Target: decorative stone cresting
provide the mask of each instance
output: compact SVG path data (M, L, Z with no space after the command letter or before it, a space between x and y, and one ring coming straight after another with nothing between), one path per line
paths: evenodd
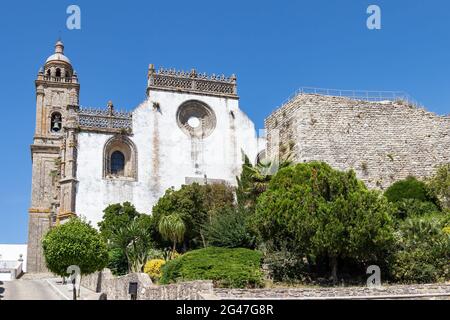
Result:
M178 71L174 69L168 69L160 68L159 70L155 70L154 65L150 64L148 72L148 85L147 94L151 90L164 90L169 91L199 93L223 96L233 98L238 98L237 93L236 76L225 77L224 75L208 75L205 73L198 73L194 68L190 72L184 71Z

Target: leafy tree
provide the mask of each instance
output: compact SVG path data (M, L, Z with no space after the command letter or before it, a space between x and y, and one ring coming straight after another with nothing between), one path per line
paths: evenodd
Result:
M263 240L272 242L275 248L288 243L288 249L312 263L314 257L324 256L329 259L332 278L337 282L338 266L338 261L354 259L362 263L378 261L382 260L393 243L393 230L391 216L395 210L392 205L376 191L369 191L362 182L357 179L353 171L343 172L335 170L325 163L319 162L312 162L299 164L282 169L270 181L267 191L260 196L257 203L255 223Z
M108 252L108 261L107 268L110 269L113 274L118 276L127 274L128 270L128 262L127 257L121 248L111 248Z
M129 202L125 202L122 204L118 203L109 205L104 211L103 220L98 224L102 237L108 242L109 250L109 260L108 265L114 274L124 274L128 271L134 271L139 272L142 261L146 255L146 250L151 247L152 243L151 238L152 235L151 230L152 221L151 217L140 213L135 209L134 205Z
M440 201L442 206L447 209L450 209L450 163L446 163L448 164L441 165L437 170L435 174L427 181L430 188L434 194L436 194Z
M397 249L394 254L394 258L392 264L392 274L395 280L408 283L429 283L439 281L446 281L450 280L450 233L446 233L446 228L450 227L450 216L442 213L434 213L421 216L416 216L410 217L400 223L397 233Z
M418 180L414 177L411 176L403 180L398 181L394 183L386 190L384 194L389 201L394 203L401 201L405 199L415 199L424 202L430 202L436 205L440 205L435 195L432 193L424 182Z
M236 193L238 205L242 208L248 209L251 214L255 211L256 203L258 196L262 194L266 189L273 175L280 169L290 166L292 163L292 153L290 152L280 156L281 161L272 160L272 161L264 160L253 166L246 154L242 153L243 161L242 169L240 177L236 177L237 181L237 186Z
M439 208L433 203L428 201L424 202L416 199L403 199L395 203L395 205L397 210L396 214L397 222L405 219L409 217L420 216L435 212L440 212Z
M122 250L127 258L128 264L128 272L141 272L144 265L148 258L150 251L153 247L151 233L152 217L145 215L141 215L136 217L127 225L118 229L113 230L111 236L111 248L118 248Z
M189 248L195 248L201 245L205 245L205 240L201 230L204 224L209 222L211 218L221 208L234 205L234 199L233 188L222 184L201 185L195 183L188 185L183 185L179 190L169 189L166 192L158 201L152 210L154 238L161 248L170 245L161 236L158 231L160 218L176 213L181 216L186 228L183 244L184 252Z
M118 203L109 205L103 212L104 214L101 222L98 223L99 229L102 235L106 240L110 240L112 235L115 231L128 225L137 217L141 215L130 202L125 202L122 204Z
M86 222L78 218L71 218L70 220L49 230L42 241L45 260L47 267L51 272L64 277L68 276L67 269L70 265L75 265L79 267L82 275L90 274L94 272L102 270L106 265L108 261L108 253L106 243L95 229Z
M221 247L235 248L239 247L250 248L255 248L255 235L249 230L248 225L249 222L247 218L249 217L245 210L237 208L223 208L222 210L212 217L211 222L204 225L204 233L206 241L210 246Z
M183 220L180 215L174 213L166 216L161 217L158 228L160 233L164 239L169 240L173 242L173 248L172 250L174 254L176 251L176 244L182 242L184 238L185 230L186 232L186 227Z

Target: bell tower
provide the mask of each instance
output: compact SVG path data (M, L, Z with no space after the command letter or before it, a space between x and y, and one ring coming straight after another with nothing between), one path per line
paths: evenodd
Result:
M64 54L64 45L59 39L55 45L55 52L48 57L44 65L39 71L35 82L36 92L36 121L33 142L31 146L32 172L31 205L29 211L28 247L27 272L46 272L41 241L43 236L50 227L58 222L60 218L64 218L74 213L74 201L66 200L65 209L61 212L61 194L74 198L75 172L75 153L76 134L75 114L78 104L80 87L77 76L70 61ZM68 178L64 172L67 165L71 172ZM69 163L65 162L67 153L69 157Z

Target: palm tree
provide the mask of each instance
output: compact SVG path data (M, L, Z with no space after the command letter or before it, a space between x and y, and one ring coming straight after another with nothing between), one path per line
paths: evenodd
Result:
M111 246L122 249L127 258L128 264L128 272L141 272L144 265L147 260L149 252L152 247L152 243L151 234L143 224L143 219L135 218L130 224L113 231L112 233Z
M177 252L176 251L176 244L183 241L186 229L185 223L179 214L172 214L164 216L160 219L158 228L160 233L165 240L169 240L173 242L173 253Z

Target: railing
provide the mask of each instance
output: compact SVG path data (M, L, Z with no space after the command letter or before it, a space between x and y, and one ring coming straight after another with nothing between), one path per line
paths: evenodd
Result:
M67 83L72 83L72 78L70 77L61 77L49 76L45 75L44 77L43 75L43 80L48 81L58 82Z
M358 100L372 102L381 102L386 101L393 102L400 101L404 102L409 105L422 106L408 94L404 92L400 91L376 91L354 90L326 89L325 88L301 87L288 97L282 104L282 106L294 100L298 95L305 94L311 94L327 96L338 97L342 97L354 100Z
M13 269L19 266L17 265L21 263L22 262L11 260L4 260L0 261L0 269Z
M103 109L84 108L80 108L79 113L79 126L84 127L98 129L132 129L132 113L128 112Z

